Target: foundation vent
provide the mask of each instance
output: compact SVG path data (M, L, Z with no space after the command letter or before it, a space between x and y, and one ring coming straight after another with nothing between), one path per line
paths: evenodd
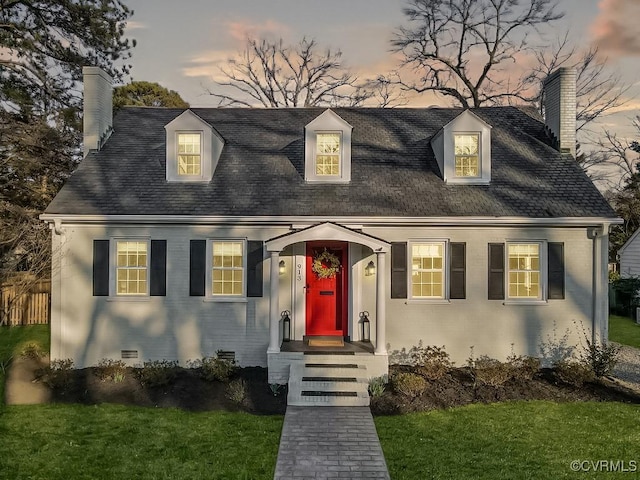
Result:
M121 358L124 359L137 359L138 357L138 350L121 350Z
M233 361L235 361L235 352L233 351L223 351L221 350L217 352L217 358L224 360Z

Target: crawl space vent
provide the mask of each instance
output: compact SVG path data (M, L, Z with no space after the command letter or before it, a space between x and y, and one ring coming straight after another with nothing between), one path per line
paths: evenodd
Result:
M217 358L224 360L233 361L235 361L235 352L233 351L222 351L222 350L217 352Z

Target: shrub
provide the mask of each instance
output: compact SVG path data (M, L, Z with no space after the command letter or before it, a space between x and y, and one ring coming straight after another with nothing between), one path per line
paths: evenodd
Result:
M20 354L22 357L29 358L35 360L39 360L46 356L46 352L45 352L40 344L36 342L30 341L25 344L22 348Z
M368 390L371 397L376 398L381 397L385 391L387 382L388 381L386 376L379 376L381 377L376 377L369 380L369 385Z
M473 374L476 380L484 384L492 386L500 386L507 382L512 376L512 372L513 366L509 363L503 363L496 359L483 355L477 359L470 365Z
M236 368L236 361L227 359L217 357L204 357L201 359L190 361L186 364L191 368L199 369L201 377L206 380L211 381L217 380L225 383L229 381Z
M270 382L269 387L273 396L278 396L281 392L283 390L284 386L283 384L271 383Z
M541 362L539 358L528 356L516 356L515 354L511 354L507 359L507 363L511 366L511 377L516 379L531 380L539 371L541 366Z
M596 340L592 340L589 335L583 324L573 321L581 330L584 343L581 339L581 348L580 361L588 368L592 371L596 378L600 378L611 373L617 363L619 351L621 347L607 342L600 342Z
M552 366L561 361L567 361L573 357L574 351L574 347L569 345L569 329L567 329L562 337L558 337L556 323L554 320L553 335L547 335L547 340L539 344L539 348L544 366Z
M437 380L441 378L452 368L453 364L450 360L449 354L445 351L445 347L430 346L424 347L420 344L417 348L412 349L411 356L413 364L417 366L419 372L426 378L430 380Z
M69 387L73 378L74 363L72 359L52 360L49 365L37 371L37 373L43 383L55 390L63 390Z
M426 380L420 375L409 373L399 373L394 375L392 381L394 390L399 393L409 398L414 399L423 393L427 386Z
M95 369L97 375L101 381L110 381L116 383L123 382L126 376L127 366L122 360L102 359L98 364Z
M247 387L245 381L242 379L235 379L228 385L226 394L227 398L233 402L238 405L242 405L246 402L247 396Z
M562 382L576 387L580 387L584 385L584 383L594 380L594 373L589 367L582 362L571 361L567 360L558 361L554 366L554 371L556 378Z
M142 367L138 368L136 373L141 383L142 384L149 387L156 387L165 386L175 379L177 374L178 362L176 361L160 360L144 362Z

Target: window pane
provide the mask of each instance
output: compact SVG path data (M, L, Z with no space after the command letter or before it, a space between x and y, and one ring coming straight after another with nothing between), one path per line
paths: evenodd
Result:
M318 133L316 137L316 175L340 175L340 151L341 133L337 132L331 133Z
M120 295L142 295L146 294L147 288L147 242L143 241L118 241L116 244L116 293Z
M444 298L443 280L444 276L444 243L414 243L411 250L412 254L411 262L412 266L411 289L413 297L422 298Z
M182 133L178 135L178 175L201 175L201 134L197 133Z
M243 257L243 242L213 242L212 253L212 264L213 268L212 275L212 291L213 295L243 295L244 262Z
M454 134L455 175L461 177L472 177L479 176L479 134Z
M508 290L509 297L518 298L540 298L540 245L536 243L534 244L508 244L508 264L509 268L508 279L509 283Z

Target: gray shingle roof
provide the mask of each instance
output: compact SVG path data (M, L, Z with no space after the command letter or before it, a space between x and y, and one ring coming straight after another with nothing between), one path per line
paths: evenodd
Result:
M114 132L102 150L89 154L46 210L48 214L156 215L309 216L388 216L395 217L474 216L519 216L537 218L562 217L616 217L614 212L571 156L562 154L550 147L541 122L525 111L514 107L475 108L474 113L492 126L492 180L489 186L449 185L443 182L429 140L439 129L462 112L458 109L333 109L337 114L354 127L352 137L352 181L346 185L308 184L304 182L304 126L325 110L320 108L286 109L192 109L195 113L214 127L225 140L225 146L212 181L205 184L169 183L165 181L165 125L183 111L175 109L125 108L114 118Z

